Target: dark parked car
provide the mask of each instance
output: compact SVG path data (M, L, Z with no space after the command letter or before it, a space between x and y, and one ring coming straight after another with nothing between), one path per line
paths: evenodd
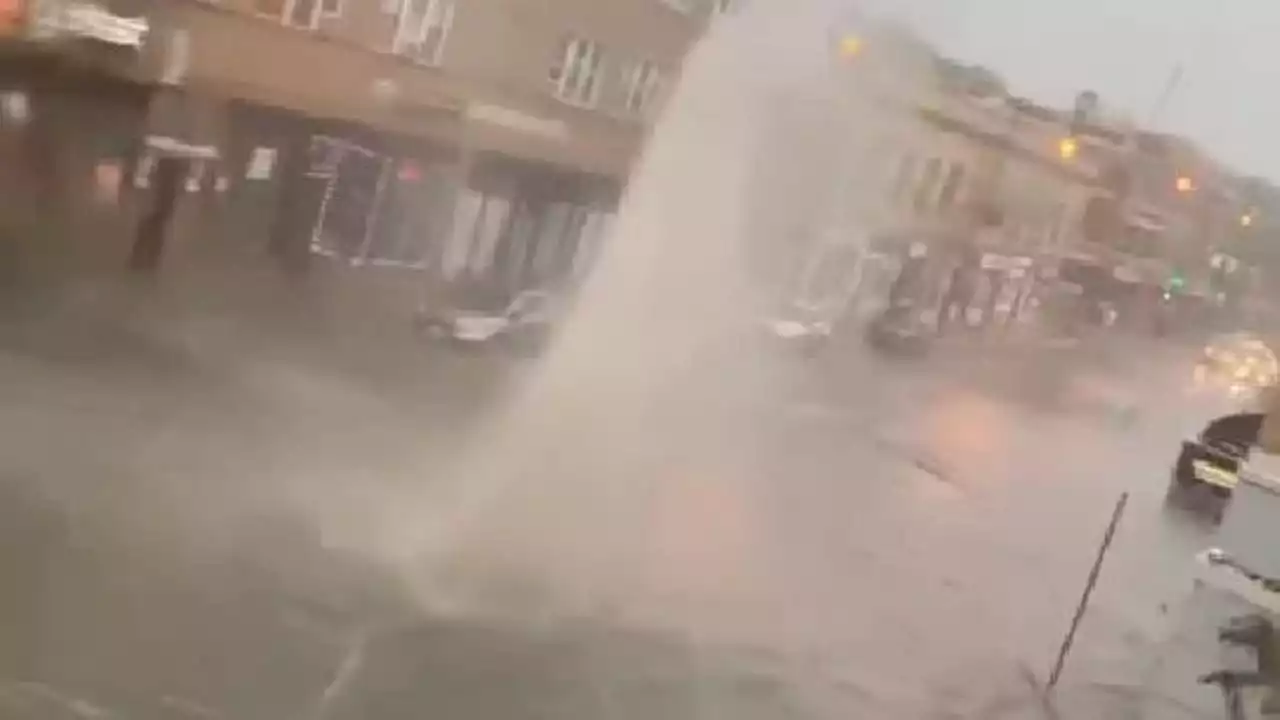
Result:
M1184 441L1174 467L1166 497L1169 504L1205 510L1215 522L1221 521L1234 489L1239 481L1238 473L1243 457L1241 449L1230 444L1206 443L1198 439Z
M1197 506L1207 506L1215 521L1221 521L1228 503L1238 483L1242 465L1247 461L1252 448L1258 443L1264 417L1261 413L1244 412L1222 416L1211 421L1193 441L1184 441L1174 467L1167 495L1168 502L1181 505L1197 500Z

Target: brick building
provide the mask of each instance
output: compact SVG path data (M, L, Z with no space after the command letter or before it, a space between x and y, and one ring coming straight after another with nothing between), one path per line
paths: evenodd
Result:
M67 222L77 248L87 230L114 237L90 251L101 263L124 262L138 221L152 211L161 192L151 181L158 165L182 165L174 224L157 266L165 272L232 259L247 268L273 257L290 268L343 277L373 273L417 289L424 278L477 279L510 290L561 282L578 269L609 219L643 135L685 52L721 3L654 0L234 0L6 0L0 26L0 153L23 162L0 162L9 198L37 198ZM9 216L35 206L25 200L9 203Z

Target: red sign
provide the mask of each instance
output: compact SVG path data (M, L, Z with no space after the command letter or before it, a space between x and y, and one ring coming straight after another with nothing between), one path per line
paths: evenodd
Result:
M21 29L24 20L26 0L0 0L0 36L17 34Z
M403 182L418 182L421 178L421 171L418 165L412 161L403 161L400 165L397 175L398 179Z

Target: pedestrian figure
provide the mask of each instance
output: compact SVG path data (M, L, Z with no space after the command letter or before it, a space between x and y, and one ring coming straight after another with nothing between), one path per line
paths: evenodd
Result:
M151 209L139 225L129 260L130 267L137 272L153 273L158 269L162 255L170 222L175 212L179 195L183 191L187 165L183 159L172 157L162 157L155 164L152 180L153 194Z

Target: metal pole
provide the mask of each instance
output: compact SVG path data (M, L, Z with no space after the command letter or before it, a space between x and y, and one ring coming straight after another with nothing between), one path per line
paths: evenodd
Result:
M1175 65L1150 110L1147 120L1147 127L1154 128L1156 123L1162 116L1164 112L1180 87L1184 74L1184 68L1181 62Z
M1095 560L1087 579L1085 588L1067 633L1061 646L1047 684L1046 691L1052 691L1058 683L1067 657L1072 647L1075 635L1086 611L1093 591L1100 575L1100 571L1128 502L1129 493L1125 492L1118 499Z

